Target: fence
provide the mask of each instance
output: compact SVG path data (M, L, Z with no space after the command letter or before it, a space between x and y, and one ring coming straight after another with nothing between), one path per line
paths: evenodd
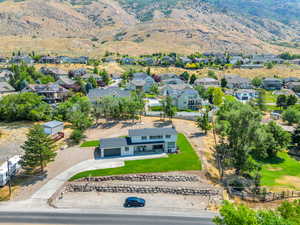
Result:
M254 193L242 192L234 190L232 187L227 187L229 193L232 197L236 196L241 198L242 200L254 202L270 202L274 201L300 197L300 191L288 191L290 190L279 192L269 192L262 190L261 190L258 192Z

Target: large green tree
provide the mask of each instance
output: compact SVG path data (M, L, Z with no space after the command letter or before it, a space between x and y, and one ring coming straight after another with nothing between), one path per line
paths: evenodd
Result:
M42 101L42 97L34 93L22 93L18 94L14 94L5 96L0 100L0 120L8 121L10 122L14 121L27 120L33 121L46 120L50 120L52 116L52 109L50 105Z
M45 133L43 127L40 125L35 125L30 129L28 134L27 135L27 139L23 145L21 146L24 151L24 156L23 154L21 163L23 168L25 169L29 169L31 170L37 168L38 166L43 173L45 167L49 162L53 161L56 155L55 151L55 146L53 140L46 134Z
M274 210L270 209L256 210L250 208L244 205L238 205L225 201L220 211L220 216L214 217L213 222L217 225L296 225L300 224L300 201L288 202L283 202L278 208Z

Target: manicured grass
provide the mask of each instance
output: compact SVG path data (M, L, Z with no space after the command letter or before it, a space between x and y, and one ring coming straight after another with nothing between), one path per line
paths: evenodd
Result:
M162 106L154 106L150 107L150 110L153 111L162 111Z
M277 99L277 95L272 94L273 91L266 91L265 93L265 97L266 103L276 103Z
M87 141L81 144L80 147L98 147L100 145L100 141L98 140L94 140L90 141Z
M264 162L262 169L262 177L261 184L265 186L280 186L292 188L296 187L294 185L293 187L293 182L282 183L278 183L278 179L283 179L285 175L286 176L292 176L300 179L300 162L299 162L290 156L285 152L280 152L282 153L278 153L278 157ZM300 187L299 182L296 186Z
M160 172L179 171L196 170L201 170L201 163L195 151L187 139L183 134L178 134L177 144L180 150L180 154L171 154L166 158L149 159L141 160L130 161L126 161L124 167L108 169L96 170L82 172L73 176L70 180L78 179L83 177L94 176L103 176L125 174L145 173Z

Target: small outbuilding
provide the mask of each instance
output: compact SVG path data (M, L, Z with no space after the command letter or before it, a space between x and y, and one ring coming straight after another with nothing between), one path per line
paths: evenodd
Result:
M52 121L48 122L43 125L44 129L44 132L49 135L54 135L59 133L63 131L64 127L64 123L59 121Z

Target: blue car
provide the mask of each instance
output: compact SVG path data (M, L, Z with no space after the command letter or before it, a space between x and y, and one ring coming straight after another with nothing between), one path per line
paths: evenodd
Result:
M144 207L145 205L145 200L141 198L135 197L129 197L125 200L124 207Z

